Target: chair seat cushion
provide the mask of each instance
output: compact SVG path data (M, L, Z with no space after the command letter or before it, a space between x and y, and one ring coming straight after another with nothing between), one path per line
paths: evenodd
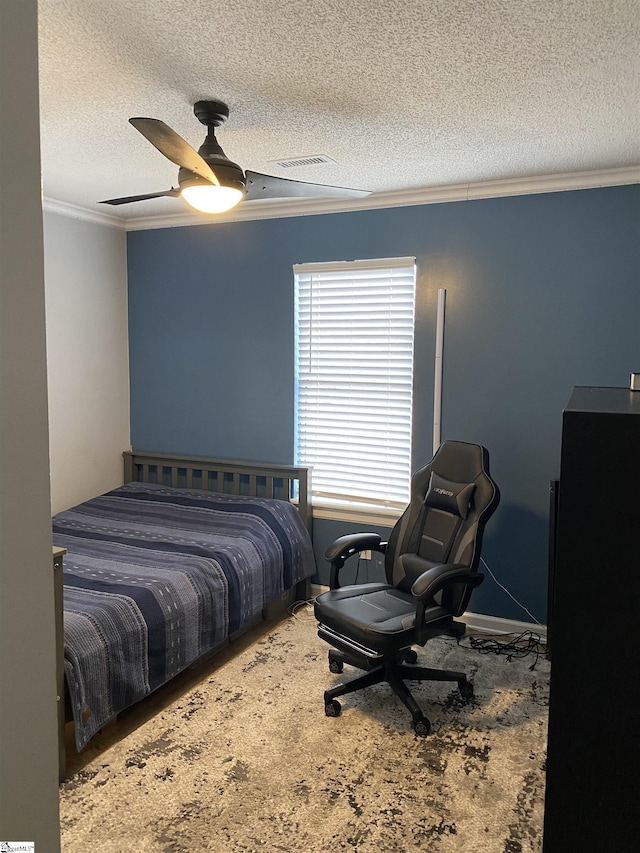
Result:
M315 604L315 616L320 623L374 651L384 654L396 651L415 642L415 619L416 603L412 596L388 584L371 583L347 586L318 595ZM448 611L438 606L426 609L426 621L433 621L449 616Z

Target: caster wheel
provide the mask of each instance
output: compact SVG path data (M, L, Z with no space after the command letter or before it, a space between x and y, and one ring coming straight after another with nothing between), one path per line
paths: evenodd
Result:
M430 731L431 725L429 721L426 717L422 716L413 722L413 727L416 735L424 737L428 735Z
M341 712L341 705L337 700L333 699L325 703L325 715L329 717L338 717Z
M461 697L466 701L471 700L474 696L474 692L473 683L466 681L459 683L458 687Z
M404 658L405 662L409 664L413 664L417 663L418 657L417 652L413 649L409 649L404 652Z
M342 662L337 660L330 660L329 665L329 669L331 673L338 674L342 673L344 667Z

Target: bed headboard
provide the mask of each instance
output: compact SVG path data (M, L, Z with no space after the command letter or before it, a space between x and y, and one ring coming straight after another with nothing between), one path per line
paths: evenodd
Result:
M312 514L310 500L310 469L303 467L203 457L191 457L134 451L124 451L124 482L151 482L173 487L207 490L231 494L272 498L297 501L298 509L306 528L311 531Z

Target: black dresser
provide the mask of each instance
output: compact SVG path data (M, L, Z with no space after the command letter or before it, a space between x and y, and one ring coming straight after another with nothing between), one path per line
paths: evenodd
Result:
M638 853L640 849L640 392L619 388L576 387L563 414L561 462L555 538L555 568L550 600L553 637L544 838L543 853Z

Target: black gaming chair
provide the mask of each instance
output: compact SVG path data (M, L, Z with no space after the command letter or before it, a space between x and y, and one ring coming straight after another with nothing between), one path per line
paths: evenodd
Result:
M345 662L367 672L324 693L325 713L335 718L342 710L337 697L386 680L412 714L414 732L427 736L431 727L403 680L456 681L462 697L468 700L473 697L473 686L462 672L436 670L415 666L417 654L412 645L424 646L428 639L440 635L462 637L466 625L453 619L465 611L473 589L481 583L484 577L478 570L484 526L499 504L499 490L490 476L488 452L483 446L455 441L444 441L430 463L415 472L411 482L411 502L385 542L375 533L358 533L340 537L326 550L325 557L331 563L330 590L316 597L315 608L319 636L333 647L329 652L330 671L341 673ZM387 583L368 583L339 587L339 572L347 559L367 549L384 553Z

